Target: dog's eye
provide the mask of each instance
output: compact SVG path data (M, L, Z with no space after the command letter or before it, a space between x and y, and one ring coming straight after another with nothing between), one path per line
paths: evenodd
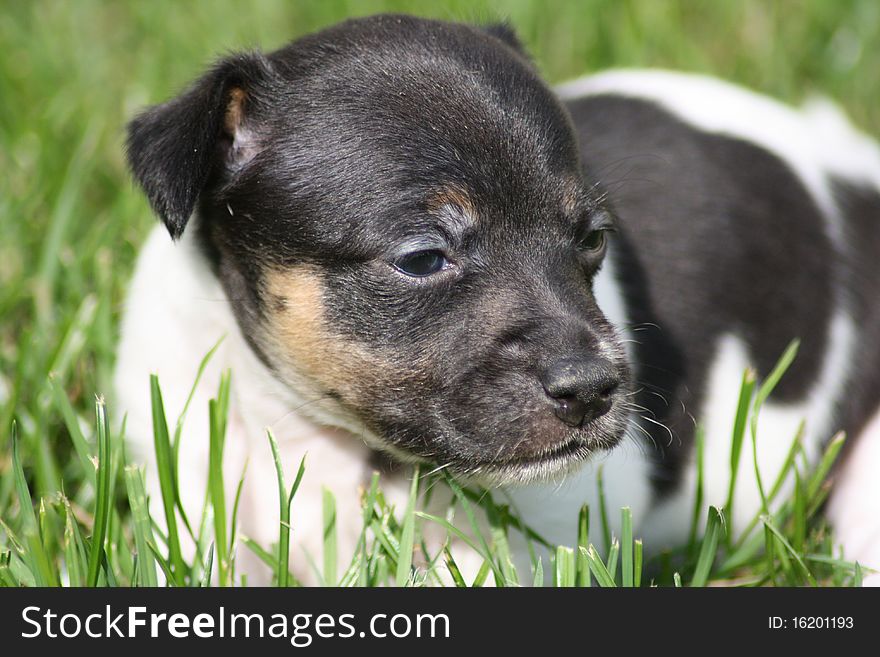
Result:
M448 261L443 252L439 250L424 250L407 254L395 260L393 264L398 270L407 275L415 277L425 277L437 273L443 269L448 265Z
M594 253L598 253L604 249L606 242L606 229L600 229L598 230L592 230L587 232L581 236L578 242L578 247L582 250Z

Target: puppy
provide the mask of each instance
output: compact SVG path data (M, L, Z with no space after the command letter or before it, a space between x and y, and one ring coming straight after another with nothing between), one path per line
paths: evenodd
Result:
M758 460L765 479L775 479L802 419L804 451L813 460L838 429L850 437L828 512L849 558L880 567L880 314L880 153L833 108L820 104L798 111L710 78L663 72L610 72L548 89L508 27L481 28L402 16L377 16L343 23L268 54L244 53L221 61L183 94L138 116L129 127L130 168L162 222L142 249L124 316L116 379L117 402L128 415L128 439L146 461L152 451L148 373L159 373L169 419L181 413L203 356L223 338L194 392L180 450L181 497L192 518L200 512L207 479L208 407L223 370L233 371L224 468L230 498L246 464L240 530L266 546L277 537L277 487L265 428L278 437L289 482L307 452L306 475L293 507L294 570L312 582L307 555L320 555L322 488L336 494L341 560L350 557L360 528L359 489L368 482L379 451L400 463L420 462L504 491L526 523L551 542L573 545L580 505L597 506L597 464L603 464L607 508L631 507L638 532L654 551L684 541L695 489L695 421L705 428L705 502L724 505L730 478L730 437L743 370L752 365L763 379L792 339L801 339L800 353L761 412ZM733 510L734 532L761 508L752 467L741 466ZM408 472L401 468L382 479L387 496L403 506ZM238 558L259 582L260 567Z

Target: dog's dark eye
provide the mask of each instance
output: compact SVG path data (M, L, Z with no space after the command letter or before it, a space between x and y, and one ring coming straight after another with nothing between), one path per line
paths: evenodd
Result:
M605 229L587 231L579 240L578 245L580 249L593 253L597 253L604 249L606 241L606 231Z
M425 250L407 254L395 260L393 264L398 270L407 275L415 277L425 277L437 273L443 269L448 265L448 261L443 252L438 250Z

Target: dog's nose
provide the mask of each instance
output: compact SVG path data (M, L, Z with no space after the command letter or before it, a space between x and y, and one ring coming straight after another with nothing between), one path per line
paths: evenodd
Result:
M565 358L556 362L546 369L541 378L541 382L548 396L554 399L557 404L555 411L558 418L570 426L578 426L601 416L611 408L611 396L620 384L620 377L615 367L607 359L598 357Z

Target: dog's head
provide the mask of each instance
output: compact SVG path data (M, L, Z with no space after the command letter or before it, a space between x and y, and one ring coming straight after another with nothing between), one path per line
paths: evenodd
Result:
M365 427L370 438L397 457L426 460L496 482L552 475L617 442L623 431L627 365L614 331L595 302L592 288L613 222L593 182L584 179L570 120L505 27L479 28L398 16L380 16L346 23L302 39L270 55L246 54L223 60L184 94L139 116L130 126L128 150L133 172L173 237L195 229L223 284L245 337L274 374L308 403L301 410L345 427Z

